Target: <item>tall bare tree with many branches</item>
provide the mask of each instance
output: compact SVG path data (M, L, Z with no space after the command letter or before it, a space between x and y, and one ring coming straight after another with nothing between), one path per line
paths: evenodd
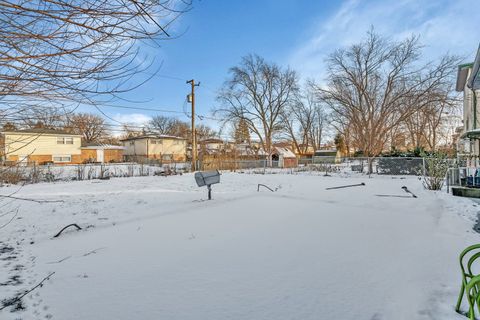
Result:
M249 55L244 57L239 65L230 69L230 78L225 83L217 98L221 105L215 110L215 114L221 116L223 121L236 123L241 119L247 124L250 131L259 139L261 147L269 156L271 163L272 146L273 137L283 129L282 115L293 101L298 90L297 74L289 69L283 69L275 64L267 62L258 55Z
M287 136L292 142L297 152L301 154L306 154L309 149L318 150L323 140L327 125L328 113L325 106L309 87L303 93L299 93L292 104L288 106L282 116L285 132Z
M364 153L368 157L372 158L381 153L385 146L391 130L397 127L417 110L421 110L431 105L443 102L446 97L434 93L444 91L451 83L451 77L458 61L456 57L446 56L442 57L438 63L419 64L421 49L417 37L411 37L403 41L395 42L383 38L370 30L365 40L346 49L340 49L331 54L327 61L328 73L328 83L326 87L316 85L317 92L320 98L329 105L333 112L333 120L339 124L348 124L351 143ZM370 161L369 171L372 170Z
M75 133L82 135L84 142L89 143L96 142L100 142L103 138L107 137L107 126L104 119L100 116L95 114L85 113L77 113L70 117L69 118L68 125L72 130Z

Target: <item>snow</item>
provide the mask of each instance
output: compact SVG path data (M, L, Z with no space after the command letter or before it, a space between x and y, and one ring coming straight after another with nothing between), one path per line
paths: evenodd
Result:
M309 173L289 174L274 170L274 174L222 173L220 184L213 186L213 201L206 201L207 188L197 188L192 174L164 177L137 177L87 181L43 183L21 187L13 186L0 189L0 194L33 199L65 201L48 203L3 200L2 213L18 207L18 216L0 231L0 247L12 247L14 252L0 253L0 284L18 274L21 284L0 285L0 299L32 287L51 272L56 272L45 284L24 298L25 311L13 312L8 308L0 312L0 319L207 319L211 320L230 319L465 319L453 311L460 285L458 254L465 247L478 241L478 235L472 229L478 211L477 204L467 199L454 197L444 192L426 191L416 177L341 175L326 177ZM69 230L57 238L51 237L69 223L78 223L84 230L78 231ZM375 196L380 194L406 196L401 186L407 186L418 198ZM331 190L327 187L362 183L366 186ZM278 191L256 190L259 182ZM0 218L0 227L12 217L7 215Z
M284 158L296 158L296 155L289 149L285 147L275 147L276 153Z

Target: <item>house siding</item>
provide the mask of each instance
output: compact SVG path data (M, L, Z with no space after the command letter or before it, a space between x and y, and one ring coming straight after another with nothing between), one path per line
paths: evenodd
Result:
M30 163L42 164L48 162L52 162L54 156L71 156L71 162L62 162L62 164L80 163L80 156L81 152L80 148L81 144L81 137L76 135L54 134L30 133L26 133L4 132L2 135L2 151L5 161L24 161ZM57 138L71 138L73 143L71 144L57 144Z
M123 160L123 150L116 149L112 149L110 150L108 149L104 151L104 162L122 162Z
M115 162L122 162L123 160L123 150L121 149L103 149L104 151L104 163ZM82 148L81 153L82 162L97 162L97 150L99 149L83 149Z
M164 161L169 161L164 158L167 155L171 156L172 161L178 162L182 162L186 161L186 140L180 139L156 138L141 138L143 139L126 140L122 142L125 148L124 153L124 158L129 161L136 161L142 159L156 159ZM157 143L152 143L153 140Z
M476 102L474 97L474 93L465 82L463 89L463 132L465 133L473 130L480 129L480 91L478 90L475 91L476 95ZM479 157L480 153L480 140L472 138L473 139L465 140L462 143L457 145L458 151L461 153L466 153L475 157L466 160L469 165L478 166L480 163ZM472 70L470 67L467 74L467 79L471 76ZM475 106L475 101L476 103L476 109Z
M82 149L81 152L81 158L82 162L91 162L89 161L95 162L97 157L97 154L96 149Z
M80 155L81 137L72 135L59 135L27 134L15 134L7 133L4 138L5 140L4 151L7 156L15 156L28 155L32 156L49 155ZM73 144L57 144L57 137L65 137L73 139Z
M171 155L174 161L185 161L186 147L186 140L170 139L149 139L148 148L148 158L161 159L163 155ZM151 140L159 141L163 142L154 144Z
M135 140L131 140L123 141L123 146L125 147L124 154L126 156L146 156L147 152L147 148L146 147L147 143L147 139L137 139Z

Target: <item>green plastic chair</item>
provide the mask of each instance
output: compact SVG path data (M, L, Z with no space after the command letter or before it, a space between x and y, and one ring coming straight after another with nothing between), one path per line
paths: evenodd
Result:
M469 310L468 315L470 320L474 320L476 319L475 314L475 303L480 313L480 296L479 292L480 286L480 275L476 276L472 277L470 281L466 284L465 291L469 305Z
M456 312L460 313L460 309L463 297L465 295L472 297L480 297L478 293L480 288L478 281L473 284L469 286L470 291L466 289L468 284L472 282L472 281L476 276L472 271L472 266L475 261L480 257L480 244L476 244L468 247L462 251L459 257L460 266L462 274L462 281L461 288L457 302L456 309L455 307ZM474 311L475 299L472 301L469 297L468 301L469 303L469 315L474 316ZM476 303L478 308L480 314L480 304Z

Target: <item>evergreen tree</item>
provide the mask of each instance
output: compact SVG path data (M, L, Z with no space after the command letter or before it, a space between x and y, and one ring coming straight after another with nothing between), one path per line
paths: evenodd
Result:
M342 134L338 133L337 133L334 139L334 141L337 151L340 151L342 155L346 155L347 154L347 150L344 137Z
M245 119L241 118L236 125L235 128L234 138L236 143L250 143L250 134L247 122L246 123Z

